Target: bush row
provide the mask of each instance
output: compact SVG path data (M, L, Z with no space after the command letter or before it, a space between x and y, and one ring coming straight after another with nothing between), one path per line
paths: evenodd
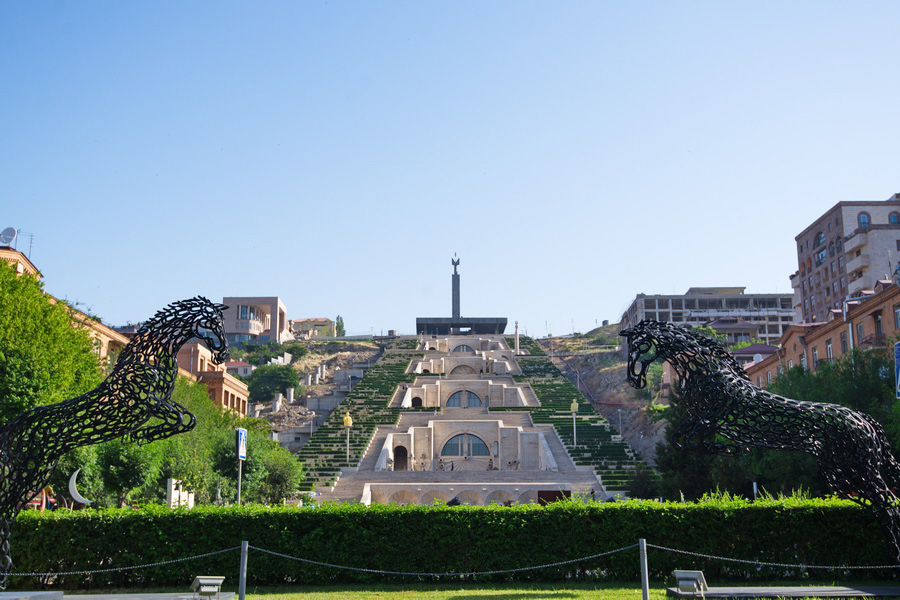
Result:
M750 560L807 565L886 565L886 545L869 511L849 502L829 499L791 500L721 501L694 504L635 501L608 504L563 502L546 506L482 507L351 505L327 505L318 508L208 507L174 511L153 505L144 509L40 513L27 511L15 523L12 542L15 572L58 572L112 568L166 561L238 546L243 539L260 548L325 563L368 569L422 573L503 570L541 565L581 558L636 544L641 537L652 544L699 553ZM195 560L130 571L50 578L39 581L19 576L12 581L20 589L49 584L58 589L134 586L188 585L195 574L225 575L232 586L238 582L239 551L235 551ZM434 580L427 576L378 575L303 563L251 550L247 581L252 584L405 581ZM634 548L611 555L554 567L502 575L480 576L480 580L560 581L577 578L639 580L639 551ZM674 568L704 570L708 579L802 577L808 573L839 578L847 573L801 571L722 562L651 549L648 562L654 579L666 578ZM853 571L853 577L886 577L885 571Z

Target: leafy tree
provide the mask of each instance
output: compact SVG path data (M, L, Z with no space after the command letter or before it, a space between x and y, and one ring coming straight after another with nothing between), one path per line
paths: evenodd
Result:
M245 345L244 348L245 353L244 360L254 365L258 366L267 364L272 359L281 355L285 351L280 343L274 341L270 341L264 344Z
M338 315L335 320L335 329L337 337L345 337L346 333L344 321L341 315Z
M64 303L55 301L43 292L43 284L29 275L18 275L13 267L0 261L0 399L0 424L35 406L56 403L83 393L96 386L102 379L99 361L91 338L86 330L74 324Z
M116 439L100 445L98 451L98 461L101 471L101 477L105 487L116 495L118 508L123 507L130 493L153 479L159 465L159 456L152 444L148 445L140 445L120 439Z
M752 345L759 344L768 344L765 341L757 338L751 338L753 339L737 342L729 346L728 349L730 351L734 351L746 348Z
M252 372L248 386L250 395L256 402L269 400L277 393L285 393L288 388L296 388L299 384L299 375L290 365L263 365Z
M757 449L735 456L714 456L678 450L666 442L657 447L657 465L662 477L662 491L665 496L677 499L682 492L688 498L697 498L705 492L717 489L749 497L752 492L752 482L756 481L761 488L772 494L788 494L801 489L813 496L827 494L829 489L814 458L806 453ZM778 377L769 388L772 392L792 399L842 405L868 414L881 423L893 448L900 448L900 405L896 402L893 384L893 370L890 360L881 352L855 350L833 363L821 362L815 374L798 366ZM666 436L668 442L672 430L680 421L677 389L667 415L670 421Z
M61 457L51 477L50 484L57 499L67 498L69 480L76 470L81 469L76 481L78 490L83 497L94 502L93 506L103 506L109 504L111 498L104 487L97 458L97 446L87 446L75 449ZM74 502L73 498L69 499L69 503Z

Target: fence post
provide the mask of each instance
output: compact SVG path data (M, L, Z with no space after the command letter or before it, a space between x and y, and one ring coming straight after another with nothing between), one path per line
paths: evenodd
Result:
M239 600L245 600L246 588L247 561L248 555L248 541L241 541L240 573L239 571L239 592L238 590Z
M649 600L649 574L646 539L639 539L640 557L640 563L642 586L642 600Z

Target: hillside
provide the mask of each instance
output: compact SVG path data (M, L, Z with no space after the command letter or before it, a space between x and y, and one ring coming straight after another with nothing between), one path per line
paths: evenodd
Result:
M636 390L628 384L626 376L627 364L621 348L615 345L622 339L618 337L619 324L611 324L580 335L552 338L544 338L536 340L564 375L592 400L593 407L618 429L621 415L621 435L649 464L655 464L656 444L664 438L665 422L652 422L649 409L650 402L643 391Z

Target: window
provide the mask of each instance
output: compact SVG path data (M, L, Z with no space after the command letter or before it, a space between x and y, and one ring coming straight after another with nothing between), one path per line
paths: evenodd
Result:
M816 234L814 246L817 247L825 243L825 234L821 231Z
M835 246L834 242L831 242L828 247L828 250L829 256L833 257L835 254Z
M896 212L891 212L889 216L889 223L892 224L900 224L900 213Z
M816 255L816 266L820 266L826 261L827 257L827 249L823 247Z
M246 306L240 305L238 306L239 314L239 319L241 319L245 320L249 318L248 312L250 307Z
M490 456L490 451L486 443L475 435L469 434L458 434L447 441L442 450L441 454L445 456Z
M898 304L893 306L894 322L894 329L900 329L900 304Z
M818 355L818 351L817 347L814 347L812 353L813 364L817 366L819 361Z
M875 329L875 335L883 335L883 329L882 318L881 314L874 315Z
M860 228L865 229L869 227L871 223L871 219L870 215L866 212L860 212L858 216L858 223Z
M793 360L791 359L789 359L788 362L788 369L792 369L794 366Z
M762 386L762 376L757 376L757 387L761 388Z
M466 352L474 353L474 351L470 346L463 344L456 346L452 351L453 353L457 353Z
M448 407L465 407L463 408L478 406L482 406L482 401L475 393L468 391L456 391L448 399L446 405Z
M857 340L861 340L865 335L865 332L864 323L860 322L857 326Z
M830 264L830 271L831 277L837 276L836 275L836 265L835 261L832 260Z
M771 371L767 371L766 374L766 380L767 386L771 384L772 380L772 375Z
M832 341L833 340L830 339L826 340L826 356L829 361L833 360L834 356L833 355L833 348Z
M837 252L842 252L843 249L842 242L841 238L838 238L836 242L836 248Z
M805 370L807 369L807 364L806 355L804 352L800 357L800 364L801 368Z
M834 280L832 283L832 287L835 294L839 293L838 292L838 280Z
M848 349L847 332L841 332L840 337L842 354L843 354L847 353Z

